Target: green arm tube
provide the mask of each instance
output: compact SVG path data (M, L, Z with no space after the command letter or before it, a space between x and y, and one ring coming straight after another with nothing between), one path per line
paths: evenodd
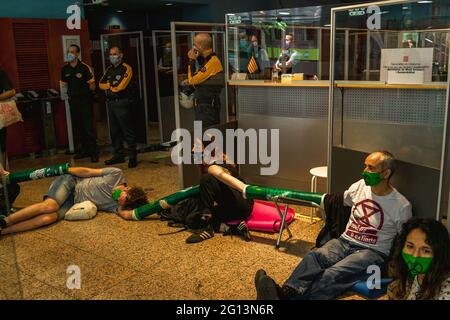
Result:
M284 189L269 188L258 186L248 185L245 190L245 197L249 199L256 199L268 201L272 201L275 196L283 196L288 198L302 200L315 203L320 205L323 194ZM158 213L164 210L160 204L160 200L165 200L170 205L174 205L183 200L193 197L198 196L200 192L200 187L197 185L157 200L149 204L134 210L134 215L137 220L141 220L146 217L153 214Z
M315 203L320 205L323 194L317 193L305 192L287 189L268 188L259 186L250 185L245 188L245 197L249 199L256 199L268 201L272 201L274 197L278 196L283 197L311 202Z
M26 181L34 180L61 175L68 174L68 170L70 166L67 162L66 164L56 165L39 169L32 169L14 173L9 174L7 177L7 183L18 183Z
M195 197L199 195L200 191L200 186L196 185L162 198L142 207L138 208L134 210L134 215L137 220L141 220L146 217L153 214L158 213L164 210L161 206L160 203L161 200L165 200L169 205L174 205L188 198Z

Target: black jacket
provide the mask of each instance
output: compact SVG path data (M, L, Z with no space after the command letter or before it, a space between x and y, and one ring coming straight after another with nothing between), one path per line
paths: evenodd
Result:
M324 199L324 203L326 220L325 225L320 232L316 240L316 247L318 248L323 246L327 242L332 239L339 238L344 231L349 220L351 212L351 207L344 206L344 199L343 192L338 192L340 193L327 194Z

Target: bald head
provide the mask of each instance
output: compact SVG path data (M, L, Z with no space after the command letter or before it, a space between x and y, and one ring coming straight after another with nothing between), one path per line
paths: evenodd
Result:
M385 171L384 177L388 180L391 178L394 173L396 169L396 161L394 156L390 152L386 151L376 151L368 156L365 162L366 170L372 172L380 172Z
M206 51L212 49L212 39L210 34L206 33L197 33L194 39L194 46L201 52Z

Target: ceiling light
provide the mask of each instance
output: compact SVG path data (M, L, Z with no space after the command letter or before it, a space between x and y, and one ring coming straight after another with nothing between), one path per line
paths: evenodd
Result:
M170 3L165 3L166 6L172 6L174 4Z
M288 12L279 12L280 15L290 15L290 13Z
M433 41L427 38L425 38L425 40L431 43L435 43Z
M404 10L408 10L410 8L406 6L405 6L401 8Z
M324 27L331 27L331 24L325 24Z
M422 4L429 4L434 2L429 0L424 1L426 0L422 1L418 1L417 3Z
M118 10L115 12L119 13L123 13L123 10Z

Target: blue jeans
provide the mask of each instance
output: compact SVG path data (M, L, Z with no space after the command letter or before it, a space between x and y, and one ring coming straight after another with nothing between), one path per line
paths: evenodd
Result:
M294 300L322 300L335 299L351 288L354 284L368 278L367 269L370 265L377 265L381 267L385 261L386 257L385 255L374 250L359 246L348 241L342 238L330 240L322 247L307 254L296 268L284 285L288 286L296 290L298 294L293 297Z
M49 189L47 193L44 197L44 199L49 198L55 200L60 207L57 212L57 221L64 219L66 213L74 204L74 194L76 183L75 179L72 175L68 174L67 175L63 175L54 180Z

